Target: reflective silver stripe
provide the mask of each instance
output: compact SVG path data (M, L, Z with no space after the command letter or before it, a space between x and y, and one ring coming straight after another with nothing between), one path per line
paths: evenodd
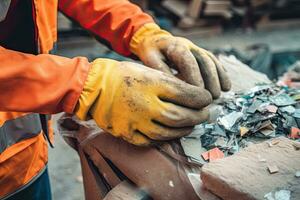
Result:
M8 12L10 6L11 0L1 0L0 3L0 22L4 20L5 19Z
M39 114L29 114L15 119L6 121L0 129L0 153L2 153L5 149L14 144L20 141L25 139L34 137L38 135L41 131L42 129Z

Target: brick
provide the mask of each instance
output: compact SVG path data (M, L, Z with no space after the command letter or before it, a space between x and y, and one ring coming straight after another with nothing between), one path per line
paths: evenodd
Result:
M218 159L224 158L224 153L216 147L216 148L210 150L209 153L209 160L210 162Z
M201 154L202 158L206 161L209 161L207 160L211 161L223 158L224 156L224 154L220 149L216 147L217 148L214 148Z
M300 148L299 150L300 143L281 137L275 139L277 145L269 146L270 141L263 142L259 144L254 144L244 149L232 156L217 160L206 164L202 167L201 176L202 181L205 187L213 193L225 200L241 199L244 200L253 200L264 199L264 196L269 193L284 189L291 191L291 200L299 200L300 194L300 179L295 176L296 172L300 170ZM275 166L280 170L276 173L270 174L268 166ZM261 162L259 158L265 158L267 162Z

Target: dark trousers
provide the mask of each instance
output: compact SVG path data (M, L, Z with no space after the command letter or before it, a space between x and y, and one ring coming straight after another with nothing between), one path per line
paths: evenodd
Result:
M8 200L51 200L51 191L49 177L48 170L46 169L36 180L27 187L7 199Z

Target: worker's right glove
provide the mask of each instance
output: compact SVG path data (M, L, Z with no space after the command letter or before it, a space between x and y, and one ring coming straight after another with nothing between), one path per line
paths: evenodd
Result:
M97 59L93 63L83 90L79 99L75 113L79 118L85 120L89 112L96 122L98 126L117 137L121 137L131 143L138 145L146 145L158 140L168 140L186 135L190 133L194 125L204 122L208 117L208 111L203 108L212 102L212 98L209 92L204 89L186 83L170 75L146 67L138 64L127 62L120 62L108 59Z

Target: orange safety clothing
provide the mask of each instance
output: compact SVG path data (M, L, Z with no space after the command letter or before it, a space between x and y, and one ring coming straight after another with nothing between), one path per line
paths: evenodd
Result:
M7 46L0 47L0 112L0 132L0 143L3 135L11 139L4 145L0 146L0 198L10 195L23 188L42 172L47 162L47 148L45 140L41 132L42 126L36 113L51 114L64 111L72 113L82 90L90 65L86 58L78 57L71 59L47 54L52 48L57 39L57 32L56 21L58 8L65 14L97 37L101 38L108 42L115 51L126 56L130 55L129 44L132 36L142 25L154 21L151 17L143 12L136 6L125 0L32 0L32 18L34 25L34 42L40 55L35 55L9 50Z

